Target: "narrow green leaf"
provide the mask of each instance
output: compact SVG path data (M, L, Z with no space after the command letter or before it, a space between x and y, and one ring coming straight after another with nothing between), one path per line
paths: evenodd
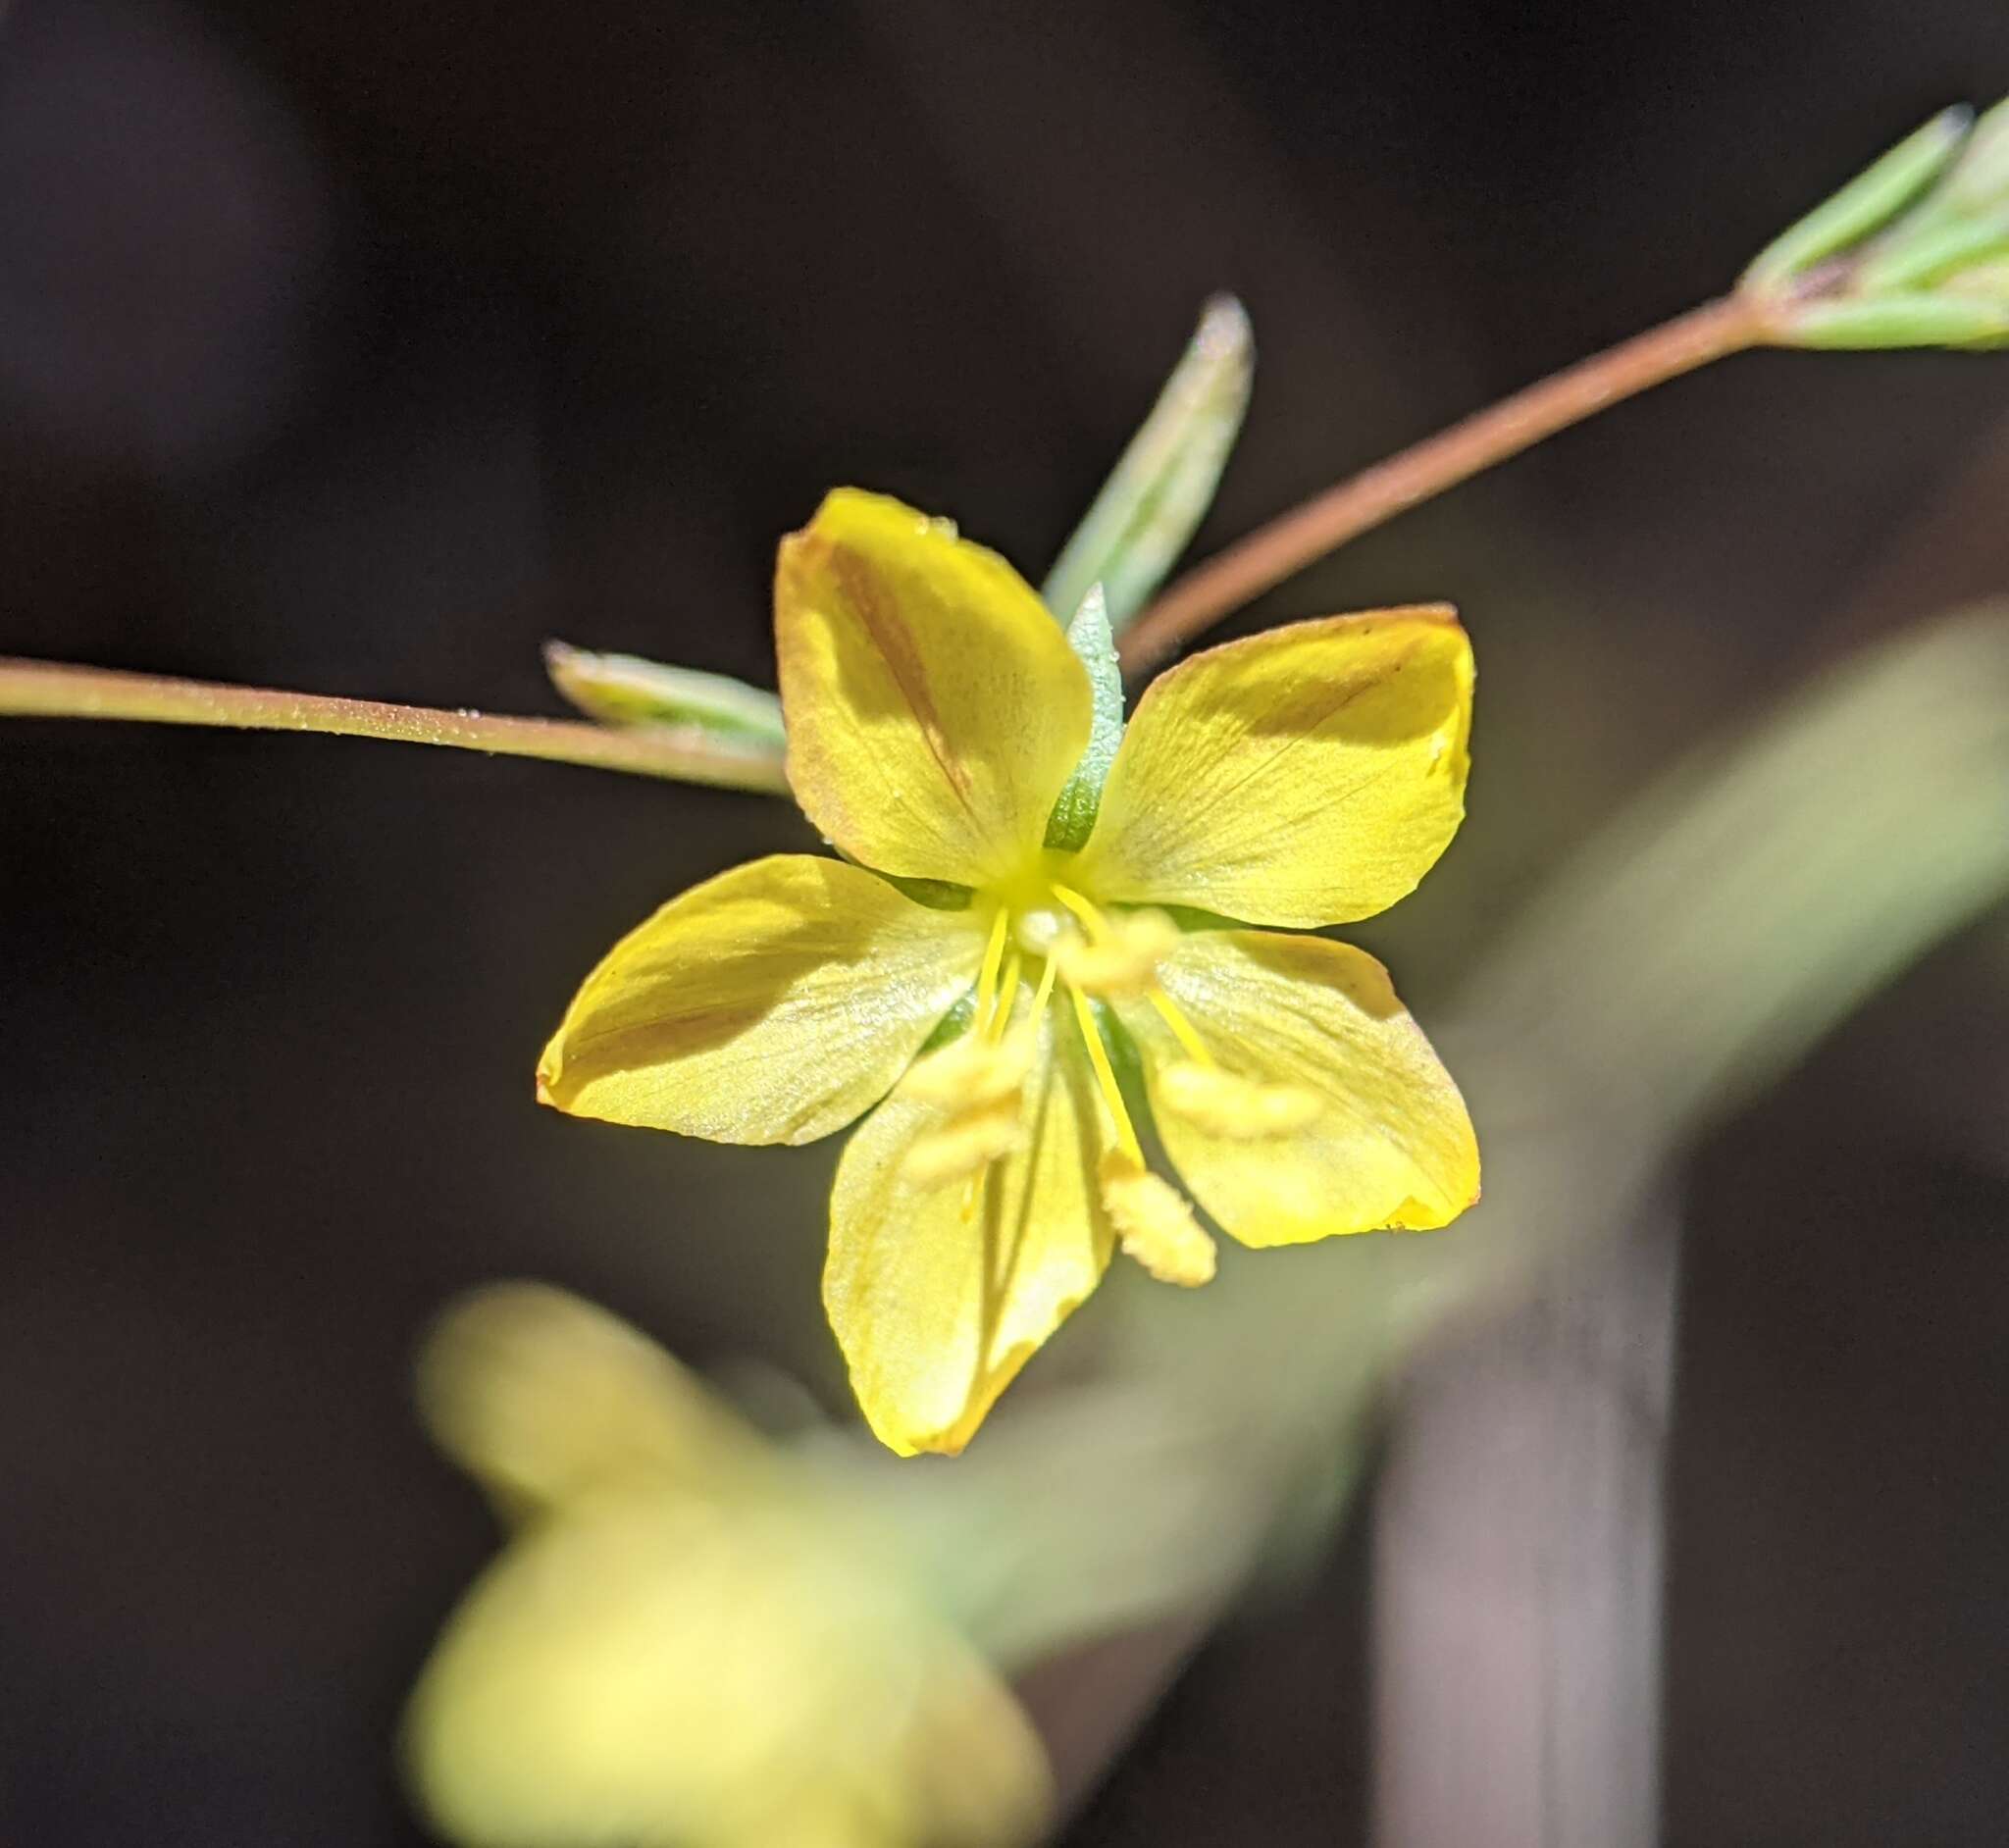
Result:
M1209 301L1184 355L1049 576L1042 594L1056 614L1076 610L1096 583L1103 588L1110 632L1118 635L1144 606L1192 538L1211 500L1246 409L1253 382L1254 348L1249 318L1238 299L1223 294Z
M1879 231L1918 197L1943 172L1970 132L1974 113L1963 105L1942 111L1816 209L1776 238L1745 270L1743 287L1768 292Z
M1959 294L1907 292L1861 299L1815 300L1795 309L1777 338L1779 344L1818 349L1869 349L1935 346L1968 347L1990 345L2009 338L2009 304Z
M1121 740L1123 725L1122 679L1101 586L1091 585L1066 631L1067 640L1089 675L1093 698L1091 735L1083 756L1057 799L1048 825L1045 845L1059 850L1077 851L1088 840L1099 811L1102 791Z
M775 694L725 676L661 664L627 654L587 652L553 640L543 648L547 672L558 691L579 709L600 722L620 728L660 727L695 728L717 737L781 746L785 742L780 702Z
M1866 296L1929 287L1952 277L1967 268L2009 252L2009 209L1992 219L1935 215L1932 223L1913 226L1908 220L1901 233L1868 252L1854 274L1852 292Z

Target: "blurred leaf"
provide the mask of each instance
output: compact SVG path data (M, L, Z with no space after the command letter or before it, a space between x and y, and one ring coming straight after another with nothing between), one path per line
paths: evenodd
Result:
M1206 1607L1227 1594L1252 1570L1282 1483L1273 1475L1280 1455L1261 1437L1237 1446L1238 1414L1160 1395L1134 1380L1037 1397L992 1425L953 1467L953 1480L853 1445L830 1459L901 1539L931 1597L1000 1666L1011 1672L1063 1648L1179 1611Z
M1196 531L1211 502L1246 410L1253 382L1254 340L1246 311L1232 295L1211 299L1182 359L1047 579L1041 594L1056 613L1078 610L1093 585L1102 584L1110 633L1119 635L1150 598Z
M623 728L649 727L695 728L727 741L768 744L779 750L785 743L781 705L776 694L722 675L665 665L628 654L588 652L552 640L543 648L547 672L557 690L579 709L605 724Z
M1709 746L1630 807L1567 866L1489 961L1477 995L1491 1031L1509 1039L1534 1025L1541 1043L1598 1062L1597 1088L1623 1097L1641 1133L1668 1148L1703 1118L1740 1104L1926 950L2009 891L2009 603L1991 604L1919 626L1825 674L1737 746Z
M1123 726L1123 695L1120 670L1101 585L1091 585L1067 629L1067 641L1089 675L1093 698L1091 735L1081 759L1056 801L1046 832L1046 847L1073 852L1086 844L1098 814L1103 788L1121 741Z

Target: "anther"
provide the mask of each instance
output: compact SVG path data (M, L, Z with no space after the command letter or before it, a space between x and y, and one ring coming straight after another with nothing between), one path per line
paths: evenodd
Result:
M1319 1114L1322 1106L1317 1095L1300 1086L1258 1083L1212 1065L1183 1059L1161 1070L1155 1088L1156 1101L1164 1109L1218 1137L1234 1140L1258 1140L1287 1135L1304 1128Z
M1161 911L1142 910L1106 919L1101 929L1088 939L1072 934L1057 939L1052 952L1059 966L1061 978L1078 990L1104 996L1143 994L1153 986L1159 962L1176 946L1180 936L1177 926Z
M1029 1027L1020 1027L994 1041L972 1031L921 1058L909 1070L901 1086L903 1094L920 1103L959 1111L1016 1097L1028 1076L1034 1054L1034 1035Z
M1102 1159L1099 1170L1100 1196L1124 1252L1159 1281L1191 1288L1206 1283L1215 1275L1216 1253L1213 1241L1198 1223L1190 1204L1166 1180L1145 1168L1124 1151L1110 1151Z
M1013 1095L982 1108L957 1115L936 1129L924 1133L913 1142L902 1160L902 1168L918 1186L932 1187L974 1174L1020 1146L1022 1138L1018 1101Z

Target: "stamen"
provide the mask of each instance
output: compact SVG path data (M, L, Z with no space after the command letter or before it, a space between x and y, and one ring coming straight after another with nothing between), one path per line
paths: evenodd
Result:
M1050 955L1046 960L1031 1009L1032 1031L1037 1033L1044 1009L1052 994L1057 975L1057 964Z
M1192 1060L1203 1066L1212 1067L1216 1062L1196 1030L1162 988L1155 985L1150 994L1152 1003Z
M989 1040L972 1031L921 1058L909 1070L901 1086L903 1094L921 1103L959 1112L973 1105L988 1105L1018 1093L1030 1069L1034 1052L1033 1033L1023 1028Z
M999 972L1010 921L1008 909L1001 905L994 919L989 938L977 987L972 1032L980 1034L988 1027L990 1009L995 997Z
M1056 898L1093 933L1101 934L1107 930L1107 922L1102 912L1082 895L1067 887L1055 883L1051 888Z
M1124 1153L1112 1151L1104 1155L1099 1170L1101 1198L1125 1253L1145 1267L1157 1280L1188 1287L1204 1284L1216 1274L1215 1243L1198 1223L1191 1206L1174 1187Z
M1161 1107L1213 1135L1232 1140L1259 1140L1288 1135L1307 1126L1321 1112L1322 1103L1314 1093L1295 1085L1259 1083L1225 1070L1211 1062L1179 1061L1159 1072L1154 1095Z
M1009 1027L1018 989L1022 964L1021 954L1015 946L1010 950L1000 985L990 1028L993 1038L1002 1038Z
M1143 910L1116 918L1099 920L1088 941L1066 936L1056 944L1052 953L1062 965L1062 973L1072 987L1100 995L1134 995L1148 992L1154 987L1157 965L1180 939L1177 927L1162 911Z
M980 1109L953 1117L941 1127L917 1138L906 1152L901 1165L914 1183L928 1188L967 1176L977 1176L993 1161L1018 1148L1022 1140L1018 1099L1013 1095Z
M1088 997L1079 990L1070 988L1076 1018L1118 1142L1133 1162L1141 1168L1143 1161L1142 1151L1125 1105Z

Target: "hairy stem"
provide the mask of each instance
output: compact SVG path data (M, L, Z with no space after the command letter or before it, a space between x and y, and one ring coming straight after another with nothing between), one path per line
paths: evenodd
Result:
M781 754L769 747L722 743L696 728L616 729L588 723L481 714L185 680L0 657L0 715L106 719L363 737L529 757L728 788L787 794Z
M1277 518L1175 582L1121 638L1118 654L1128 674L1153 666L1182 642L1300 569L1356 537L1602 409L1729 354L1764 342L1770 331L1766 308L1749 297L1731 295L1713 301L1567 368L1338 485Z

